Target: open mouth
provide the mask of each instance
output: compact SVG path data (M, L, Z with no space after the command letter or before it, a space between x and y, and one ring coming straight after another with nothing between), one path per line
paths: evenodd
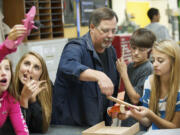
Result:
M104 39L104 42L108 44L112 43L112 39Z
M1 78L0 83L6 83L7 81L7 79L5 78L3 79L2 80Z
M32 76L27 76L29 75L25 74L22 76L26 79L28 79L32 80L33 79Z

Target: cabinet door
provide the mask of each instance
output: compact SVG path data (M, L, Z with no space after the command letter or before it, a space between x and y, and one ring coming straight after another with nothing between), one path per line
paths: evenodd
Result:
M3 10L5 18L5 23L12 27L16 24L21 24L25 16L25 12L26 14L32 6L36 6L36 8L35 25L39 28L37 29L33 29L31 33L27 38L28 41L33 40L47 39L60 38L64 37L63 25L62 14L63 10L62 1L60 0L4 0L3 3Z
M62 18L63 8L61 1L62 0L51 0L51 9L52 25L52 32L53 38L58 37L62 37L64 36L63 27L63 22Z

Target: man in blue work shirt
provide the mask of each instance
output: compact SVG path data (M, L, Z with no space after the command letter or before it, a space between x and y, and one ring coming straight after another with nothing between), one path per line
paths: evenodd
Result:
M118 20L117 16L115 12L109 8L100 8L95 10L94 10L90 18L89 25L89 32L82 37L71 41L67 43L62 53L58 69L54 86L53 101L53 109L52 124L74 125L85 126L91 126L96 124L102 121L105 121L106 125L110 125L112 120L107 114L107 107L112 106L112 102L106 99L106 96L111 96L109 95L117 96L118 86L119 82L119 78L118 73L116 69L116 56L115 49L111 46L114 36L116 32L116 28Z

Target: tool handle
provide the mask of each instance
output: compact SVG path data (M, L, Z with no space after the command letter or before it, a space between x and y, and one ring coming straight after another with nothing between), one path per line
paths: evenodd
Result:
M139 107L128 103L121 100L113 97L111 96L107 96L107 100L108 99L114 102L125 105L126 106L129 108L133 108L137 110L140 110Z

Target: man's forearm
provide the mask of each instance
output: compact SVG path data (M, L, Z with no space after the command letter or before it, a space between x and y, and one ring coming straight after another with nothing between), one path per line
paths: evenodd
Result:
M106 96L110 96L112 95L114 91L114 87L113 83L109 77L104 73L103 72L91 69L88 69L84 71L80 74L79 80L84 81L93 81L97 82L98 85L101 91L101 93L105 94Z
M99 72L101 71L97 71L92 69L88 69L84 71L80 74L79 80L84 81L98 81L98 72Z

